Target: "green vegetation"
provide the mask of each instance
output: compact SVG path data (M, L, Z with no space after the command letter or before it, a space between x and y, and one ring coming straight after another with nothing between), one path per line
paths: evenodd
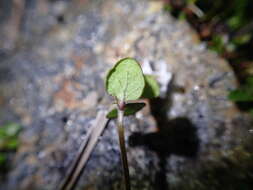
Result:
M114 109L107 114L107 118L116 118L117 116L118 121L117 123L122 162L124 174L125 182L125 190L131 190L127 157L124 138L124 134L123 117L125 116L134 114L145 106L145 103L136 102L139 98L153 98L159 96L159 87L157 83L153 77L148 75L144 75L139 64L135 59L130 58L126 58L119 61L109 72L106 78L106 91L116 99L117 109Z
M174 16L181 19L184 14L184 18L191 23L194 28L198 31L201 39L208 42L209 47L219 53L224 54L229 57L234 56L238 58L239 55L231 55L238 51L242 50L245 46L252 45L253 35L253 22L252 24L253 15L252 11L253 7L253 1L249 0L231 0L229 3L225 1L215 0L170 0L165 6L164 10L171 12ZM243 51L251 51L245 49ZM245 58L249 58L247 55Z
M124 116L134 115L135 113L139 111L144 107L145 107L145 103L136 103L132 104L130 103L125 105ZM112 119L117 118L118 116L118 111L116 108L112 110L107 114L107 118Z
M0 126L0 171L3 172L4 172L6 168L6 164L10 153L16 150L19 144L18 135L21 129L21 126L15 123L9 123L2 126Z
M106 83L106 88L108 93L113 96L117 98L118 101L123 101L134 100L138 99L141 95L145 86L144 77L140 66L134 59L126 58L127 59L120 60L109 72L107 76Z
M248 105L247 108L247 109L252 115L253 117L253 107L251 103L253 102L253 77L249 77L248 79L247 77L245 84L243 85L239 88L231 92L230 92L229 96L230 100L234 101L238 103L246 103Z
M165 10L168 11L177 18L181 19L183 14L185 19L193 26L198 33L201 40L206 42L209 48L217 53L227 59L234 70L241 85L238 90L233 91L229 96L230 99L238 103L239 107L245 111L244 107L247 107L247 111L253 112L252 93L252 83L249 83L249 80L252 80L253 72L253 56L252 52L253 46L253 0L232 0L228 2L219 0L169 0L171 1L166 1Z
M246 80L246 84L242 86L238 89L231 92L229 96L230 99L234 101L242 102L253 101L253 77L251 77Z

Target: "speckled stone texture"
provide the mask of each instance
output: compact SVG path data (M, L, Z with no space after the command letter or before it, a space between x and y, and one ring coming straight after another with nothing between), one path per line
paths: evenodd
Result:
M105 92L103 79L108 69L119 59L125 57L134 57L141 63L145 73L153 74L161 86L161 97L150 102L149 106L134 117L128 117L125 121L129 164L133 190L157 190L176 187L185 171L197 170L200 164L215 158L215 153L230 149L243 141L244 137L248 132L249 122L247 116L241 114L227 98L228 91L236 87L235 77L231 69L225 61L206 49L205 44L199 43L197 36L185 22L176 21L167 13L163 13L163 5L160 1L128 0L87 1L77 0L72 2L64 1L54 1L36 13L36 3L27 8L19 43L18 51L1 56L0 75L0 103L1 123L11 120L20 122L23 128L20 147L12 163L12 169L0 186L0 190L55 190L63 179L82 141L86 139L87 130L92 126L98 110L107 110L112 100ZM115 122L111 121L97 145L77 185L77 189L94 190L117 190L123 187L121 167Z

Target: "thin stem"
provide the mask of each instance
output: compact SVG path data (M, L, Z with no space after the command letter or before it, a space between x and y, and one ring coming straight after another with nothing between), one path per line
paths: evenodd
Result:
M123 110L118 109L118 121L117 125L118 131L119 141L121 153L121 157L123 168L124 175L125 181L125 190L131 190L130 182L129 171L127 157L126 149L125 145L124 132L123 120L124 112Z

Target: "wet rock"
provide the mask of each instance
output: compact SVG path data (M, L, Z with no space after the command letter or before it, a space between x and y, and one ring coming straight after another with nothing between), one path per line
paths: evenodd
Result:
M206 50L205 45L198 42L196 35L186 23L176 21L169 15L163 12L161 2L157 1L110 0L104 1L61 1L61 5L56 6L58 1L50 3L46 10L47 14L32 12L33 18L28 11L24 24L22 48L1 60L5 69L10 70L13 79L6 81L4 76L4 84L1 88L4 105L1 109L10 110L2 114L3 121L7 121L10 115L18 116L24 129L20 138L22 143L17 153L10 172L6 181L2 183L1 189L9 190L16 189L56 189L66 175L68 169L75 156L82 141L87 140L87 131L92 126L98 110L108 109L112 100L105 92L103 79L108 69L119 59L125 57L135 57L142 65L145 72L155 75L161 86L161 97L150 102L149 108L137 114L137 118L131 117L125 120L126 126L126 135L131 141L128 150L129 163L133 189L165 189L169 186L176 186L181 181L180 174L187 170L198 169L199 164L215 157L210 153L214 150L222 152L238 145L248 132L249 122L247 116L241 114L227 98L228 91L236 87L236 82L234 74L226 62L213 53ZM122 185L122 177L115 122L111 121L97 145L77 185L77 189L119 189ZM63 6L59 11L58 6Z

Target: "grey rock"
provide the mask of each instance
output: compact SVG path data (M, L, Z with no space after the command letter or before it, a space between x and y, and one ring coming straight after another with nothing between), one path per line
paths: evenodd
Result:
M185 171L198 169L198 164L214 158L212 152L217 151L221 152L235 146L241 142L248 130L249 120L247 116L239 112L227 98L229 90L236 88L236 79L231 69L226 62L213 53L206 50L205 44L199 43L197 36L185 22L176 21L169 14L162 11L162 3L158 1L109 0L105 1L63 1L50 3L46 14L36 13L36 8L31 14L28 10L24 23L19 51L1 58L0 79L3 103L1 110L3 122L12 119L20 122L24 128L21 135L21 143L7 178L0 189L10 190L19 189L54 190L60 184L76 154L81 142L87 138L86 134L96 116L98 110L108 109L112 100L105 92L103 79L108 69L118 60L125 57L134 57L141 63L145 72L155 76L161 86L161 98L150 102L151 109L146 109L135 117L130 117L125 120L126 128L126 135L130 142L127 146L132 188L137 189L166 189L167 185L174 186L181 182L180 174ZM119 189L122 185L122 173L115 124L113 120L106 129L93 152L77 185L77 189ZM61 14L65 21L58 23L56 17ZM242 127L236 126L239 121Z

